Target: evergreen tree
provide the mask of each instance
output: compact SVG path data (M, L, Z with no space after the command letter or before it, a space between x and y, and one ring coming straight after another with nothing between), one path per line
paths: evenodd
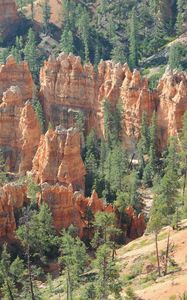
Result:
M169 54L169 58L168 63L171 70L177 69L181 69L182 68L181 65L181 49L179 44L175 44L171 46L170 47Z
M185 15L186 1L184 0L177 0L177 12L176 27L176 31L178 35L182 34L184 30L184 27Z
M111 156L110 161L111 163L110 170L106 169L105 178L110 184L111 190L116 193L118 191L123 191L124 187L124 178L127 173L128 167L128 157L127 152L123 149L121 145L116 145L111 151ZM108 173L109 171L110 173L110 174Z
M182 174L184 175L183 184L183 188L182 186L183 191L183 195L184 197L186 188L187 172L187 113L186 111L183 117L183 125L181 138L182 146L182 154L181 152L182 160Z
M168 154L165 160L165 162L166 166L164 170L165 174L164 175L161 179L157 190L157 195L159 195L162 200L163 204L164 202L166 206L164 213L166 217L173 216L176 211L176 208L178 204L178 194L179 184L178 177L179 163L179 159L176 146L176 140L171 138L169 146L168 153Z
M92 244L95 249L98 245L106 244L113 248L114 242L113 237L118 235L120 232L120 230L116 228L116 219L114 213L101 212L97 212L95 216L95 220L93 223L93 224L95 228L95 233L93 241L92 239Z
M120 62L122 64L124 64L127 60L124 53L124 48L123 44L119 43L118 43L116 44L115 44L112 50L111 54L111 58L115 63L119 63Z
M90 53L89 46L89 30L90 18L88 12L85 8L84 8L80 10L80 16L78 22L78 31L80 35L82 43L83 43L84 47L84 60L87 64L88 63L90 59L89 58Z
M66 27L65 27L62 33L60 42L60 46L61 50L67 54L72 53L74 53L74 44L72 31Z
M44 0L44 2L42 6L43 22L44 30L46 34L48 33L49 29L49 23L51 15L51 8L49 4L48 0Z
M29 29L27 39L24 50L24 57L27 62L28 62L30 69L33 74L35 79L36 79L38 70L37 62L37 58L36 45L35 35L32 29Z
M132 10L132 15L130 21L130 28L129 45L129 53L130 51L129 60L129 64L131 68L132 69L138 65L138 54L137 37L137 31L136 16L135 9Z
M141 138L139 142L140 145L142 149L143 153L143 154L147 154L149 153L150 143L150 135L148 123L147 118L147 113L144 111L142 115L141 128Z
M6 183L7 181L6 167L5 164L4 155L2 149L0 149L0 185L2 185Z
M156 255L157 261L158 275L161 276L161 269L159 252L158 243L158 235L163 226L167 224L167 220L165 216L164 211L166 208L166 204L163 200L162 202L162 196L156 196L154 200L153 205L151 211L150 219L148 225L148 231L154 233L155 237L155 243Z
M77 286L78 282L80 282L80 276L84 271L88 258L86 253L86 249L84 244L78 237L76 238L72 237L68 232L63 231L63 234L61 240L61 248L62 256L60 260L62 264L63 262L64 267L67 284L67 299L69 300L73 300L73 291Z
M98 299L107 300L109 295L114 295L116 299L120 299L120 294L122 287L121 288L121 283L119 277L119 271L116 265L116 260L112 258L110 254L111 250L109 246L105 243L98 248L96 254L96 258L94 262L94 266L98 269L97 279L95 284L97 297Z
M157 165L158 161L157 156L157 147L156 143L157 137L157 131L156 118L156 114L154 111L152 118L152 120L151 125L149 129L150 134L150 138L149 155L149 160L144 170L143 177L144 184L145 183L149 185L147 186L151 186L153 182L153 180L157 170Z
M41 132L44 133L45 131L45 120L43 110L40 102L34 95L34 99L33 97L32 101L34 109L35 112L40 125Z
M17 286L18 284L22 284L23 277L24 267L23 261L18 257L12 262L11 263L11 258L9 253L7 249L7 245L5 244L4 243L1 256L0 263L0 282L2 283L1 288L1 292L4 300L5 299L14 300L18 299L18 295L19 295Z

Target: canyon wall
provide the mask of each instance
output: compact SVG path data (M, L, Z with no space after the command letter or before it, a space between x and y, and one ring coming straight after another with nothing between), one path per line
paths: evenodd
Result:
M80 136L78 130L71 128L67 130L59 126L55 130L49 129L45 135L41 137L40 143L37 151L35 156L33 160L33 165L32 174L35 179L35 181L41 184L45 182L52 184L54 184L58 182L66 186L72 183L74 190L80 190L84 191L84 177L86 173L83 161L82 160L80 152Z
M148 80L140 75L139 71L135 70L131 72L127 65L116 64L110 61L101 61L96 72L91 64L82 65L79 57L72 56L61 53L57 59L51 57L45 62L40 74L40 79L41 87L40 92L45 113L48 123L49 121L55 126L61 124L67 128L76 124L76 114L81 111L84 113L86 121L86 128L89 132L90 128L95 128L99 135L103 135L103 111L102 100L107 99L114 107L119 100L121 101L123 113L123 141L130 152L134 151L137 140L140 135L141 118L143 111L147 112L149 122L154 110L157 111L159 139L160 148L166 147L168 136L177 135L180 130L182 117L187 108L186 87L186 74L181 72L177 73L174 72L166 73L161 80L156 90L150 91L148 87Z
M8 57L6 65L0 65L0 138L0 147L3 151L5 158L7 170L11 172L15 172L24 173L32 168L32 160L37 149L39 143L41 132L39 123L30 100L32 98L33 90L33 82L32 77L26 62L22 62L17 65L12 56Z
M1 0L0 3L0 23L1 25L11 23L17 20L18 16L17 17L17 12L16 5L14 0Z
M56 59L51 57L45 62L40 74L40 95L45 117L47 124L52 123L45 134L41 134L40 125L33 107L32 100L34 83L26 62L16 63L12 57L8 58L6 65L0 65L0 147L4 153L7 171L19 176L28 172L41 187L41 192L38 199L40 203L47 202L52 212L54 224L57 231L72 224L78 227L79 234L82 238L88 235L88 227L87 210L91 209L93 214L99 211L116 212L112 205L106 207L95 191L89 199L84 197L84 184L85 168L81 156L80 135L76 127L77 117L82 111L86 121L86 132L94 128L100 136L104 134L103 108L102 104L103 98L110 102L113 109L120 100L122 106L123 134L123 141L130 152L134 151L135 145L140 135L141 119L143 111L147 112L149 122L155 109L157 113L159 141L161 149L165 147L169 136L179 135L182 124L182 117L187 108L187 74L182 72L168 72L162 77L156 90L149 91L147 79L143 78L137 70L131 72L127 65L116 64L110 61L101 61L96 72L91 64L82 65L79 57L62 54ZM16 225L16 210L21 207L26 199L26 188L16 183L10 183L0 188L0 237L14 236ZM136 216L131 207L125 212L129 215L130 223L127 234L133 238L142 234L146 228L143 215Z

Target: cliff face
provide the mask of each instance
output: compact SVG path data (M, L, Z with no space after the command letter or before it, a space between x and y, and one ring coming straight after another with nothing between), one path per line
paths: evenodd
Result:
M17 12L16 5L14 0L1 0L0 3L0 23L1 25L5 24L9 22L13 22L17 20L18 16L17 17Z
M98 68L98 72L94 72L94 67L90 64L82 66L80 59L81 58L70 55L61 54L56 60L50 57L41 70L40 76L41 90L41 95L43 102L44 110L48 121L55 125L59 125L60 122L67 128L75 124L76 115L81 109L86 117L86 125L89 129L94 127L98 131L101 129L98 120L103 122L103 117L101 101L106 98L116 103L120 94L120 86L125 75L122 65L116 65L110 62L101 62Z
M16 228L15 211L23 206L23 204L26 199L25 197L26 193L26 187L21 185L9 184L8 184L0 188L0 238L10 238L10 239L14 237Z
M159 138L161 147L166 144L169 136L178 136L179 133L182 126L182 117L185 111L187 111L187 73L183 72L167 72L160 81L157 89L159 97L159 104L157 114L158 122L159 126L160 134Z
M33 86L32 77L27 64L24 62L16 64L13 58L9 57L6 65L0 65L0 97L1 101L0 108L0 148L2 148L5 156L6 164L8 170L23 173L32 168L32 160L36 151L40 138L40 126L32 106L30 102L26 100L32 98Z
M160 144L162 148L166 145L168 136L178 133L181 127L181 120L186 108L186 76L184 73L170 74L166 73L161 80L158 87L155 91L150 91L148 87L148 83L147 79L141 77L140 73L136 70L132 73L126 65L115 64L109 61L103 61L99 64L97 73L91 64L82 66L80 58L70 55L61 54L57 59L50 57L41 70L40 76L41 88L41 95L46 116L48 121L50 121L55 125L59 125L60 121L66 128L75 125L76 113L81 110L84 114L86 119L86 129L95 128L99 134L103 134L103 117L102 100L107 99L114 107L120 98L123 111L123 136L124 144L128 147L129 151L133 151L137 140L140 135L141 118L143 111L147 112L149 122L154 110L158 111L158 131L160 131Z
M58 182L67 186L72 183L74 190L84 190L84 175L86 174L84 165L82 159L80 155L80 136L78 130L71 128L66 130L58 126L55 131L50 128L45 135L41 137L40 143L36 154L33 160L33 166L32 173L35 179L38 183L42 183L47 182L51 184L54 184Z

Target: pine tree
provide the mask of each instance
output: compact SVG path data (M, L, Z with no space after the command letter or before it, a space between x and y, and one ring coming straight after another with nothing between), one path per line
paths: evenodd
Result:
M49 23L51 15L51 8L49 4L48 0L44 0L44 2L42 6L43 22L44 30L46 34L48 33L49 29Z
M148 123L147 118L147 113L144 111L142 115L141 128L141 138L139 142L139 143L141 146L143 153L143 154L147 154L149 153L150 143L150 135Z
M88 63L90 59L89 58L90 53L89 46L89 30L90 18L88 12L85 8L83 8L80 13L80 17L78 21L78 30L81 37L82 42L84 46L84 60L87 64Z
M6 183L7 181L7 176L5 163L4 156L2 149L0 149L0 185L2 185Z
M151 125L149 129L150 134L150 138L149 155L149 160L144 170L143 177L143 181L149 186L151 186L153 182L153 179L156 173L157 169L157 161L158 163L157 154L157 147L156 143L157 137L156 113L154 111L152 118L152 120Z
M161 196L156 196L154 200L153 205L151 211L150 219L148 225L148 231L154 233L155 237L155 244L157 263L158 275L161 276L161 271L160 260L158 244L158 235L163 226L167 224L167 219L165 216L164 211L166 207L166 203L163 201L162 200Z
M32 100L33 106L35 112L40 125L41 132L44 133L45 131L45 120L43 111L40 101L39 102L38 98L34 97Z
M119 271L116 265L116 260L112 258L110 254L111 250L109 246L106 243L98 247L96 254L96 258L94 262L94 266L96 267L98 271L96 283L95 282L97 298L99 299L106 300L107 300L109 295L113 295L118 299L120 298L120 294L122 287L121 288L121 283L119 277Z
M74 44L72 31L66 27L65 27L62 33L60 42L60 46L61 50L67 54L72 53L74 53Z
M22 284L24 267L23 262L18 256L14 261L11 262L11 259L10 254L7 249L7 245L5 244L4 243L3 248L1 255L0 264L0 279L2 284L1 289L2 294L1 294L4 298L2 299L7 299L14 300L18 299L18 295L19 295L17 287L16 288L17 284Z
M138 65L138 54L137 37L137 31L136 16L134 8L132 11L132 15L130 21L130 28L129 45L129 53L130 51L129 60L129 64L132 70L134 68Z
M121 145L116 145L111 151L111 159L110 174L108 174L108 170L106 170L105 176L106 180L110 183L110 186L113 192L119 192L124 190L124 178L127 173L128 169L128 157L127 152L123 149Z
M177 12L176 27L176 31L178 35L182 34L184 30L184 27L185 15L186 1L184 0L177 0Z
M171 70L177 69L181 69L182 68L181 65L181 51L180 44L175 44L171 46L170 45L169 55L168 64Z
M186 188L187 172L187 113L186 111L183 117L183 125L181 137L182 147L182 154L181 152L182 160L182 174L184 175L183 184L183 188L182 186L183 191L183 195L184 197Z
M73 292L74 290L77 286L78 282L80 282L80 276L84 271L88 258L86 253L86 249L84 244L78 237L76 238L72 237L68 232L64 231L61 240L61 248L62 256L60 259L61 263L63 263L64 267L67 285L67 299L69 300L73 300Z
M115 44L112 50L111 54L111 58L115 63L119 63L124 64L127 60L124 53L124 47L122 43L119 43Z
M25 45L24 52L24 57L27 62L28 62L30 69L33 74L36 80L38 70L37 61L36 44L35 35L32 29L29 29L27 39L27 41Z
M120 233L120 230L116 228L116 219L114 213L101 212L97 212L95 216L95 220L93 223L93 224L95 228L95 233L93 241L92 239L92 244L94 247L95 248L99 245L106 244L110 246L112 245L113 247L113 243L112 238Z

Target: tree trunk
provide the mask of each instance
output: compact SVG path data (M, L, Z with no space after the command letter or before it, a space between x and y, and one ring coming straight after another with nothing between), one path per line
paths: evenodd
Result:
M68 276L67 281L67 300L73 300L72 293L72 289L70 275L69 268L67 271Z
M158 245L158 234L159 233L155 232L155 240L156 254L157 259L158 273L159 277L161 277L160 264L159 252Z
M8 282L8 279L6 279L6 283L9 294L11 300L14 300L14 295L13 297L12 291Z
M28 244L27 251L27 263L28 267L29 279L30 288L31 298L33 300L35 300L34 289L33 289L32 274L30 260L30 247Z
M183 197L185 194L186 185L187 173L187 156L186 156L185 160L186 164L185 167L184 176L183 189L182 188L183 192Z
M168 275L167 274L168 261L169 255L170 241L170 231L169 229L167 243L166 250L165 265L164 271L164 275Z

